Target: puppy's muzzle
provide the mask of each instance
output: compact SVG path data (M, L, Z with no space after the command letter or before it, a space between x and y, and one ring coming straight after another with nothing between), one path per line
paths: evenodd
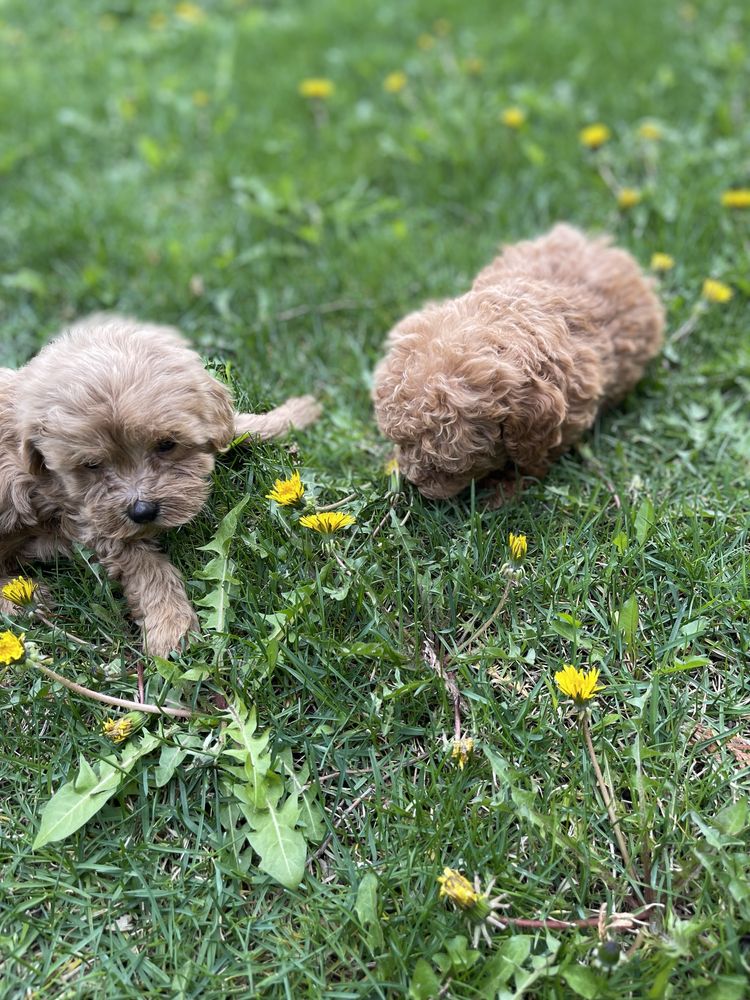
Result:
M152 522L158 517L160 507L158 503L139 499L133 502L127 509L128 517L137 524L144 524Z

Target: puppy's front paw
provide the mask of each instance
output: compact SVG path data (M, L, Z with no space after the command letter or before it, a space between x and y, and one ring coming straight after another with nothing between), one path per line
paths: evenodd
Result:
M156 656L165 657L173 650L180 648L184 640L190 632L197 632L199 623L196 615L190 604L183 607L176 607L158 616L152 615L147 616L144 622L144 643L147 654Z

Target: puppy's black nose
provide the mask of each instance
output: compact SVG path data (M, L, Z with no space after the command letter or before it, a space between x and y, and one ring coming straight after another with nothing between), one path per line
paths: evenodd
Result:
M142 500L135 500L128 508L127 512L130 519L137 524L143 524L154 521L158 515L159 511L159 504L155 502Z

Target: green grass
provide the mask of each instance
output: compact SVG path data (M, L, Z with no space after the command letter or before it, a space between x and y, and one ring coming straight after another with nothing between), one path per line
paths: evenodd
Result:
M35 4L0 2L0 364L19 365L70 318L103 306L178 325L226 372L243 406L267 407L298 391L316 391L326 406L321 423L285 442L231 455L218 471L210 509L165 542L197 599L205 590L203 545L227 510L250 493L233 551L238 579L231 633L218 647L210 635L183 657L184 668L208 658L212 680L184 688L182 698L204 706L217 689L256 705L260 727L317 780L327 831L298 890L281 889L233 842L237 815L211 752L193 752L164 787L154 787L154 755L86 827L67 841L31 851L42 806L75 772L80 753L92 762L107 753L99 708L27 673L7 674L0 701L0 993L4 997L391 997L420 996L418 962L427 961L447 996L743 997L750 968L749 772L728 741L747 732L750 339L747 332L750 214L721 208L721 191L750 184L747 154L748 12L740 2L595 3L390 0L205 4L205 20L191 24L167 6L126 0ZM390 324L428 298L460 292L501 241L530 236L560 218L611 232L646 265L655 250L671 253L677 265L661 282L672 337L638 390L541 482L498 511L479 492L439 506L404 487L392 493L368 399L369 377ZM434 958L470 927L438 894L436 879L445 864L496 882L514 917L579 917L652 899L661 905L631 954L606 980L591 968L594 932L499 932L467 969ZM25 631L63 674L128 697L138 640L110 586L83 557L40 571L56 597L55 622L98 646L82 653L28 622ZM502 593L509 530L529 535L528 571L483 641L451 660L476 750L463 772L450 759L454 706L421 654L426 637L444 657L489 616ZM592 707L593 740L617 796L637 878L626 875L575 719L560 702L551 678L564 662L600 666L606 689ZM322 505L346 498L359 524L335 543L339 562L263 497L274 480L296 466ZM731 303L707 307L690 335L675 338L710 275L734 286ZM301 78L333 79L336 90L317 115L296 91ZM614 137L595 157L580 148L578 130L594 120L608 123ZM376 874L379 934L354 905L366 874ZM643 189L641 205L620 213L597 164L623 185ZM529 113L520 133L501 126L498 115L511 104ZM617 616L631 596L637 601L638 626L629 638ZM647 144L635 132L645 118L661 123L663 140ZM410 80L401 94L384 93L382 79L401 68ZM295 607L277 645L268 616ZM148 694L156 698L165 681L148 665ZM504 975L510 954L521 955L523 969ZM217 731L195 727L211 751Z

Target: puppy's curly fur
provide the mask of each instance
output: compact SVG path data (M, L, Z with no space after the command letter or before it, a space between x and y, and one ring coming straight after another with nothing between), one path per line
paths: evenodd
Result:
M469 292L455 299L431 304L405 317L388 335L388 353L375 370L373 397L379 428L396 443L400 470L426 497L445 498L455 495L473 480L513 462L521 473L542 477L552 461L590 429L600 409L621 400L640 378L646 364L661 348L665 314L649 280L628 252L611 247L609 237L590 238L569 225L559 224L541 238L504 247L502 253L479 274Z
M97 314L82 320L49 344L20 371L0 368L0 574L10 574L19 561L51 559L56 553L68 553L74 540L90 548L113 579L120 581L134 618L143 625L146 648L152 654L165 655L198 625L180 574L159 549L155 538L165 529L187 523L201 510L208 496L215 455L242 433L265 439L314 421L320 409L311 397L294 398L268 414L235 414L229 390L205 370L199 357L175 328L138 322L118 315Z

